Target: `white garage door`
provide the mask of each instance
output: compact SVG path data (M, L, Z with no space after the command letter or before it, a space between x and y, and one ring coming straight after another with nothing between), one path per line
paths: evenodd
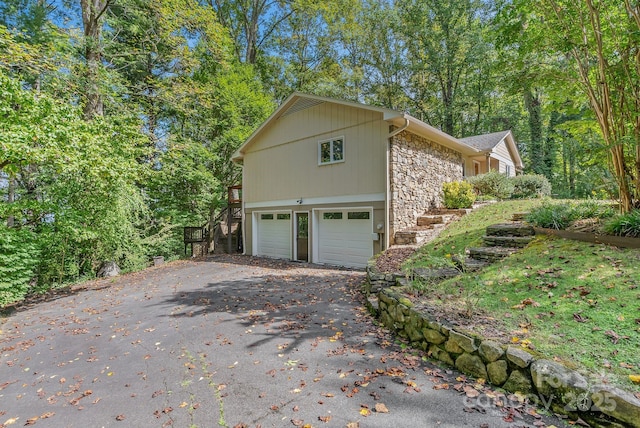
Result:
M291 247L292 237L291 214L287 212L271 212L267 213L257 213L257 244L256 255L278 258L291 259Z
M372 223L372 214L370 210L329 210L319 212L318 227L318 262L323 263L353 267L365 267L368 260L373 256Z

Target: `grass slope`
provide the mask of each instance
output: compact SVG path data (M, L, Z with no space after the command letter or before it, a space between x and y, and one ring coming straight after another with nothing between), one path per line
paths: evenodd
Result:
M529 348L578 370L585 369L605 382L617 385L629 390L640 391L640 386L631 382L629 375L640 375L640 249L623 249L544 236L539 236L525 249L478 272L468 273L436 285L418 284L422 301L458 317L462 313L478 315L470 318L472 329L482 332L482 326L473 329L474 318L495 321L491 327L503 330L509 342ZM454 254L459 254L469 247L481 245L486 226L508 220L513 212L527 211L540 201L509 201L480 208L451 225L437 240L421 248L405 267L440 265Z

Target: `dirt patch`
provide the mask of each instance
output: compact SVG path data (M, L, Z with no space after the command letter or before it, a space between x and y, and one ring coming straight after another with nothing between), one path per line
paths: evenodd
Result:
M408 247L392 247L381 254L376 260L376 267L379 272L399 272L401 269L401 264L416 252L416 248Z
M503 343L508 343L510 335L500 320L488 314L476 310L470 319L463 308L457 308L442 302L430 302L428 298L417 296L409 296L414 304L414 309L420 312L428 315L428 317L437 321L447 323L464 331L472 332L481 336L487 339L491 339Z
M587 219L581 219L574 222L574 223L565 229L568 231L589 233L603 233L603 224L601 219L593 218Z

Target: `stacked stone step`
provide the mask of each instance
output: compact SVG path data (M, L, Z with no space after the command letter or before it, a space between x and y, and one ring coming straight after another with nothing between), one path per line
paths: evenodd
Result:
M456 217L466 214L466 210L446 210L442 209L428 212L418 217L416 223L417 225L411 228L396 232L394 236L394 245L416 245L425 243L436 237L441 230Z
M529 244L535 236L535 232L532 226L522 222L511 222L492 225L487 227L486 234L483 239L485 244L484 247L469 248L469 256L474 259L489 262L494 262L510 255Z
M491 263L485 260L476 259L471 257L461 257L457 255L453 255L452 259L458 270L462 272L472 272L479 271Z
M432 233L433 227L431 226L424 226L420 227L416 227L396 232L395 237L394 245L413 245L418 244L425 241L426 237Z
M520 222L525 221L527 216L528 216L529 212L517 212L512 214L512 221L516 222Z
M517 248L499 247L477 247L469 249L469 254L471 259L482 261L489 263L495 262L511 255L517 251Z
M459 275L460 271L454 268L441 268L435 269L421 268L417 268L413 270L414 279L422 280L431 283L436 283Z
M417 218L417 225L420 226L431 226L444 223L444 217L441 215L423 215Z

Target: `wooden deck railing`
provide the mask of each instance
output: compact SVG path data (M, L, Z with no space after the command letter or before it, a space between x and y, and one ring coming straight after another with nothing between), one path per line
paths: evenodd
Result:
M242 251L241 219L242 217L242 209L241 205L242 199L242 185L238 185L228 187L227 198L227 206L210 222L198 227L189 226L184 228L183 237L184 235L185 254L187 251L188 245L191 244L193 254L194 243L207 243L205 252L212 251L211 245L213 240L216 245L218 236L210 236L217 235L218 226L224 221L229 229L226 231L227 237L227 250L229 253L233 252L231 236L231 223L238 223L239 225L235 232L237 245L236 251Z

